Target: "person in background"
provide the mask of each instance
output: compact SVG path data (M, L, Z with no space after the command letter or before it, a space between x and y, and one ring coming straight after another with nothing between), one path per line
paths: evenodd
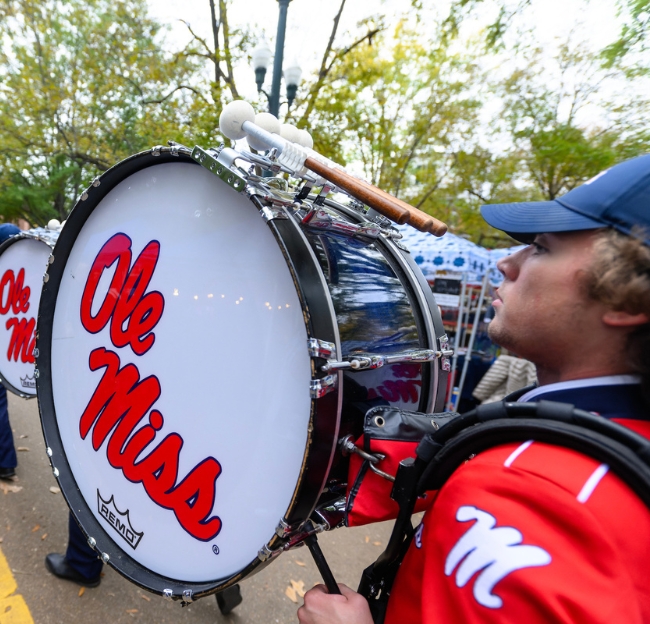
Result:
M0 479L6 480L11 479L16 475L17 459L11 426L9 420L7 393L4 386L0 383ZM16 226L12 224L2 224L0 227L0 245L8 239L20 233L20 229Z
M68 544L65 555L58 553L51 553L46 556L45 565L48 571L59 578L70 581L85 587L96 587L100 584L103 565L97 554L88 544L84 535L71 514L69 514L69 529Z
M385 624L479 624L622 623L639 624L650 622L650 586L647 573L650 556L650 512L643 502L605 463L566 448L531 440L489 448L462 464L434 496L399 569L388 603ZM519 402L560 401L614 421L650 439L650 154L621 163L553 201L482 206L486 222L529 244L526 248L497 262L504 279L494 303L496 315L488 327L491 340L535 364L540 385L518 397ZM362 596L342 586L342 595L328 595L322 585L307 591L297 617L301 624L373 624L369 606Z
M537 377L535 365L531 362L511 355L500 354L481 379L473 391L473 397L482 403L488 403L499 401L518 390L537 383Z

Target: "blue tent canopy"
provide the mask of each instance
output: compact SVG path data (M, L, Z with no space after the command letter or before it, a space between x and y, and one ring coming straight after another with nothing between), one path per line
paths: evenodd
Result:
M503 280L496 267L496 261L500 258L522 249L524 245L503 249L488 250L464 238L448 232L441 237L436 237L430 234L420 232L409 226L402 226L398 228L403 236L400 242L409 249L415 261L427 279L433 279L440 272L464 273L468 282L480 282L487 271L490 275L490 281L493 285L497 285Z

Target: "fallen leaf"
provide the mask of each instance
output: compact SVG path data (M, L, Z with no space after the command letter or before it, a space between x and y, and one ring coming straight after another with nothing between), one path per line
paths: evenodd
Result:
M151 598L142 594L140 594L140 597L145 600L149 602L151 601Z
M304 597L305 591L304 587L304 583L302 580L298 581L291 580L291 584L292 588L298 596L303 597Z
M57 494L61 492L60 488L55 486L51 486L49 489L50 492L54 494Z
M27 447L17 447L16 450L20 452L27 452L31 450Z
M129 609L125 611L127 612L125 613L138 613L138 609Z
M372 543L374 544L373 545L377 546L381 546L381 542L377 541L376 541Z
M297 560L295 562L298 566L305 567L306 565L307 564L301 561Z
M82 587L79 589L78 596L78 597L82 597L85 592L86 587Z
M18 486L10 485L7 483L2 482L1 484L0 482L0 489L2 489L5 495L9 492L16 493L22 490L23 488L22 486Z
M369 543L370 539L370 537L369 536L365 536L365 543Z
M40 529L40 525L35 525L37 526L34 526L32 530L31 531L31 532L35 532L39 530Z
M298 601L295 589L292 588L294 587L288 586L285 590L285 594L292 602L297 603Z
M29 437L28 436L27 434L22 434L24 435L20 435L20 439L24 439Z
M46 539L48 534L46 533L41 536L41 540L45 540Z

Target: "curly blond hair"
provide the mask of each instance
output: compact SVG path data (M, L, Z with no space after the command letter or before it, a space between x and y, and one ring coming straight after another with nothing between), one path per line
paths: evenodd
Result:
M639 229L635 230L628 236L611 229L604 229L594 245L594 261L585 273L585 284L589 296L615 310L619 310L634 314L645 313L650 319L650 247L644 244L645 233ZM637 328L629 334L626 348L633 371L642 376L643 395L650 406L650 323L645 323Z

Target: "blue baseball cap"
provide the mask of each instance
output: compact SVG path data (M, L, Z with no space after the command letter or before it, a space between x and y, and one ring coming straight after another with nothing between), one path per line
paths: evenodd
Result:
M529 243L536 233L561 232L611 227L629 236L634 227L640 226L644 231L642 237L646 245L650 245L650 154L625 161L606 170L561 197L551 201L527 202L504 204L491 204L481 206L482 217L492 226L506 232L516 239Z
M6 240L20 233L22 231L18 227L12 224L0 224L0 244Z

